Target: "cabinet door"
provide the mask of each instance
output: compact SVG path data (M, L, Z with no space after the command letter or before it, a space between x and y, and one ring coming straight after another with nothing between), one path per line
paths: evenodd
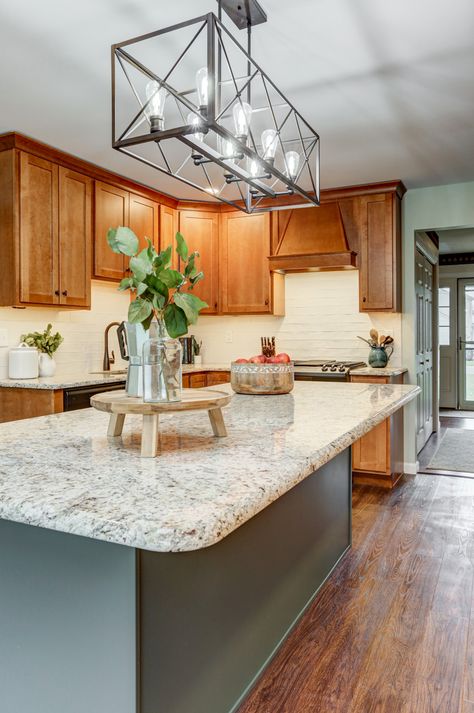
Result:
M71 306L90 307L91 275L92 198L93 179L60 166L59 171L59 276L60 304Z
M121 280L124 273L124 256L112 252L107 242L107 233L110 228L127 225L129 221L129 193L123 190L107 184L96 181L95 186L95 224L94 247L94 277L115 280Z
M23 152L20 155L19 235L20 302L36 304L59 304L58 255L58 165Z
M158 234L159 212L159 205L154 201L138 195L130 194L129 211L129 227L133 230L140 240L140 249L147 246L145 238L149 238L152 242L155 248L158 249Z
M221 217L220 264L220 282L221 312L226 313L271 313L271 279L268 260L270 252L270 217L268 213L249 215L242 213L224 213Z
M360 311L399 311L400 292L399 285L401 254L401 242L399 232L399 223L398 212L399 200L391 194L385 195L366 196L360 199L361 213L361 237L360 246L361 250L360 271Z
M176 269L178 265L178 260L176 252L175 236L178 229L178 212L174 209L160 204L160 218L159 241L159 250L163 252L169 245L173 246L171 266Z
M218 310L218 300L219 296L218 285L218 214L209 212L189 211L181 211L179 217L179 228L188 245L190 251L198 251L200 256L196 261L196 268L204 272L204 280L196 286L194 293L208 304L208 308L202 310L201 314L216 314Z
M378 425L365 435L353 444L352 450L353 458L353 469L359 471L390 474L390 420L388 419Z

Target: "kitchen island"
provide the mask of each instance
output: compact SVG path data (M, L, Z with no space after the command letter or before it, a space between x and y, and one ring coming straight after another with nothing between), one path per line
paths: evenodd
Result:
M140 458L140 422L128 417L121 438L106 440L107 415L90 409L0 425L0 632L0 684L4 709L16 713L31 710L42 713L226 713L234 709L351 543L351 444L418 395L417 387L399 385L297 383L291 395L272 397L235 396L224 412L229 437L214 440L201 414L178 414L161 418L158 458L147 461Z

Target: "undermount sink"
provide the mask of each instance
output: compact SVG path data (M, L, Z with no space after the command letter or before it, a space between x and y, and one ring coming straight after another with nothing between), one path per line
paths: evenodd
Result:
M127 369L123 369L119 370L103 370L88 372L92 375L96 375L98 374L105 375L120 375L124 374L125 375L127 373Z

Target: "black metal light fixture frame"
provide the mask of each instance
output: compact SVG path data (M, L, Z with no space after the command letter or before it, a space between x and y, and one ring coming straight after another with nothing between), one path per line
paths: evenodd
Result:
M281 209L289 207L295 208L319 205L320 194L319 179L319 137L292 104L279 90L250 55L251 25L265 21L267 16L250 11L248 4L246 18L239 13L233 18L230 12L235 4L232 0L223 0L224 8L238 26L248 25L248 50L244 49L221 22L221 2L219 2L219 18L212 12L178 24L112 45L112 147L197 189L211 192L214 197L248 213ZM242 140L222 125L222 119L237 100L242 105L242 95L250 99L251 85L257 77L262 81L268 104L265 108L271 113L286 171L280 170L272 160L264 159L257 149L257 144L250 128L248 139ZM130 67L159 84L176 102L181 118L185 122L185 110L199 117L200 127L186 123L175 127L136 133L137 129L144 124L145 112L151 99L142 100L130 76ZM200 107L188 98L195 90L179 91L167 80L202 32L206 32L207 73L208 79L208 102L206 107ZM133 56L133 49L138 43L188 27L197 25L196 33L165 76L160 76ZM188 146L196 171L202 170L209 186L203 186L180 174L180 170L172 168L172 162L166 155L164 146L167 139L177 139ZM139 105L139 109L130 120L124 130L117 136L117 95L116 86L118 69L122 71ZM221 167L225 184L236 184L239 192L236 198L226 197L215 191L205 165L211 162ZM239 87L223 39L233 43L246 58L248 75L244 84ZM194 134L202 132L207 135L211 132L236 146L236 154L229 159L205 141L199 141ZM295 178L290 178L283 144L296 141L301 149L303 161ZM223 61L228 68L236 91L232 99L221 106L221 75ZM135 152L136 146L156 142L162 165ZM253 175L236 161L245 158L257 162L262 171L260 176ZM270 91L279 98L279 107L287 107L285 118L278 123ZM281 133L291 118L297 134L293 139L283 139ZM298 182L304 170L306 184L303 188ZM258 3L251 2L260 9ZM277 183L282 190L276 188Z

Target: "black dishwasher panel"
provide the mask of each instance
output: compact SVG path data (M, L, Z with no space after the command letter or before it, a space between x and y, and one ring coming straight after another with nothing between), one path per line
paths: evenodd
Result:
M109 391L124 390L126 381L120 381L120 382L97 384L87 386L64 389L63 396L63 405L64 411L71 411L90 407L90 400L93 395Z

